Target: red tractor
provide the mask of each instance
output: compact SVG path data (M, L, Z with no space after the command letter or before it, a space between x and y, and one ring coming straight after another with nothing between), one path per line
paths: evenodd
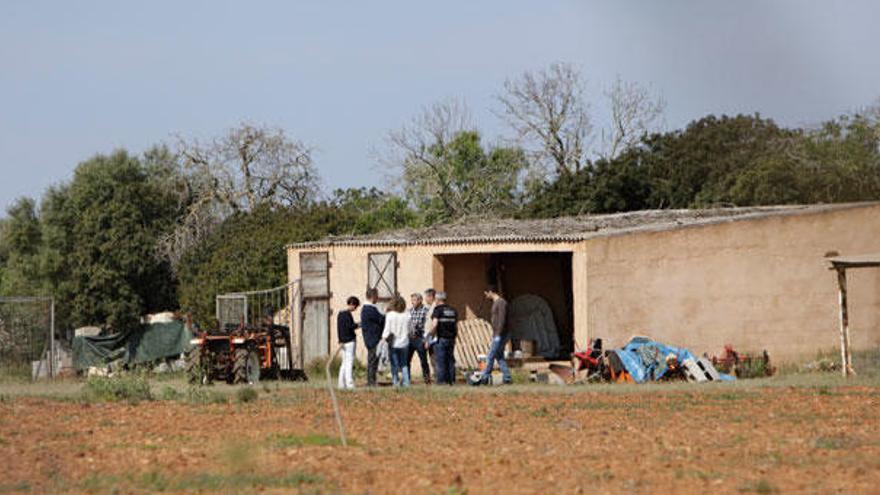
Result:
M190 341L194 346L188 357L188 375L191 383L208 384L218 379L231 384L239 383L254 384L262 378L280 379L291 375L291 343L289 327L266 323L256 326L250 326L243 323L238 325L229 325L214 332L194 332L194 338Z

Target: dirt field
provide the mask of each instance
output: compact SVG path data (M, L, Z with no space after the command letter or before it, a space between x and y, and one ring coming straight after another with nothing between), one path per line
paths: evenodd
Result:
M819 380L769 380L707 385L588 386L557 388L524 385L498 389L415 387L408 391L360 390L342 395L342 409L353 446L339 446L328 392L314 384L258 387L259 397L254 402L237 402L235 387L214 386L209 404L192 404L192 399L160 400L135 404L84 402L78 398L78 383L54 385L36 391L25 386L0 386L0 455L3 464L0 492L69 493L215 492L318 493L648 493L879 493L880 481L880 382L857 380L854 385L826 376ZM172 395L167 384L154 384L157 395ZM181 382L171 386L187 390Z

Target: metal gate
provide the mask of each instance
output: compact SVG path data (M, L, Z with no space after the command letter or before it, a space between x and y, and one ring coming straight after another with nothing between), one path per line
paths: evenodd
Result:
M55 378L61 366L58 345L55 339L55 305L53 297L0 297L0 375L9 376L29 376L33 379L44 377Z

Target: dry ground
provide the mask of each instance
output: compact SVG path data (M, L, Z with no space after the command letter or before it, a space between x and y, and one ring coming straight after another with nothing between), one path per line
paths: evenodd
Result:
M81 401L78 382L42 386L0 385L0 492L63 493L225 492L402 493L755 493L878 493L880 489L880 380L863 378L845 383L833 376L812 376L696 386L687 384L631 386L602 385L561 388L521 385L501 389L449 388L416 386L407 391L363 390L342 394L342 409L353 446L338 445L328 392L315 384L257 387L259 398L255 402L238 403L235 388L216 385L211 393L221 403L193 404L193 399L159 400L135 405ZM156 395L174 395L167 386L188 390L181 382L155 382Z

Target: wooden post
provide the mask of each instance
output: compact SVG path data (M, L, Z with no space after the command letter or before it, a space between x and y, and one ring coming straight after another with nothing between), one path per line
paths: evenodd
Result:
M303 356L303 317L302 312L303 308L302 289L301 281L297 280L297 283L291 288L294 290L293 299L293 303L291 307L291 316L293 323L292 329L294 333L292 340L294 344L293 355L293 365L294 369L300 370L304 369Z
M837 268L839 289L840 319L841 360L842 373L845 378L854 373L852 367L850 349L848 316L846 268Z

